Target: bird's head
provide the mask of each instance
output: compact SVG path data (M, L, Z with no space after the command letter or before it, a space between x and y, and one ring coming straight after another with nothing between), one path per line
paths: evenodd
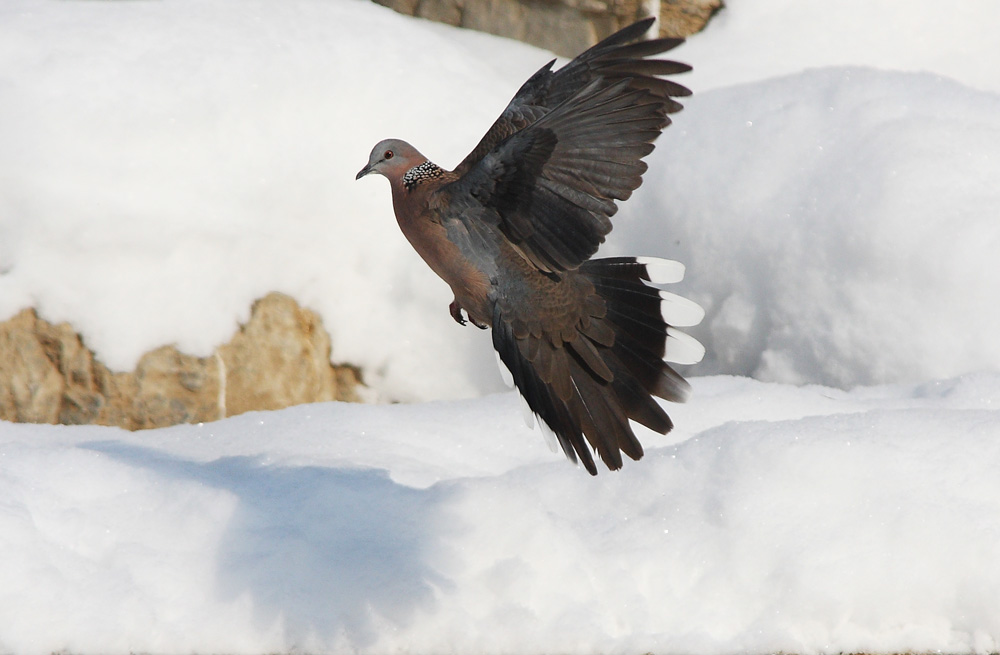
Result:
M387 139L376 144L370 155L368 163L357 175L356 180L371 173L378 173L390 179L399 179L410 169L426 161L426 157L421 154L412 146L404 141L396 139Z

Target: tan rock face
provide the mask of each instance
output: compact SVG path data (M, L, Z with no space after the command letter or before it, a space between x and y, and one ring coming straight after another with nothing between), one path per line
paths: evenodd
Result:
M55 423L58 419L64 382L60 369L62 346L58 338L53 339L52 333L58 331L58 327L47 325L37 326L38 321L33 311L23 311L7 322L0 334L0 396L0 417L10 421Z
M29 308L0 325L0 419L19 422L116 425L128 429L160 427L179 423L209 421L252 410L276 409L302 403L335 400L358 400L356 390L361 381L357 368L330 365L331 342L318 316L283 294L273 293L255 303L249 322L211 356L204 359L182 353L172 346L163 346L144 355L132 373L114 373L98 362L69 324L51 325Z
M701 31L715 14L725 6L723 0L660 0L660 36L677 37L686 37Z
M275 409L301 403L330 400L358 400L353 388L358 382L358 373L344 366L339 377L337 368L330 365L331 342L317 314L309 310L300 308L294 300L282 294L271 294L254 305L251 319L230 341L218 349L219 364L226 369L225 407L230 415L258 409ZM347 385L341 378L347 374Z
M401 13L515 39L547 49L565 57L572 57L618 29L648 15L656 5L638 0L374 0ZM723 0L659 0L660 36L685 37L702 30L714 13L723 7Z

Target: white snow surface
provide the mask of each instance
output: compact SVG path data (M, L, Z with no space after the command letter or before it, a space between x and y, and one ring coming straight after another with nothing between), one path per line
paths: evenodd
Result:
M861 387L849 392L814 386L801 388L726 376L695 378L693 400L672 410L679 428L667 438L643 432L647 455L618 474L593 478L549 452L535 433L523 426L513 392L472 400L387 406L329 403L138 433L99 427L3 425L0 456L0 651L18 653L82 652L643 653L995 652L1000 645L1000 565L995 548L1000 535L1000 373L908 386Z
M946 9L929 1L731 2L706 31L672 54L696 67L686 81L696 92L658 143L643 187L623 206L603 253L666 257L686 264L687 277L668 288L707 309L701 326L685 329L707 346L688 404L667 407L677 427L666 438L637 427L647 456L594 479L547 450L538 432L523 426L517 394L501 390L488 333L455 325L446 310L450 295L399 235L383 180L353 180L377 140L401 136L448 168L470 150L516 89L549 55L531 47L404 17L365 1L174 0L169 3L3 1L0 16L0 321L31 305L50 321L69 321L112 369L130 370L143 352L168 342L202 356L230 337L256 297L279 289L319 312L334 340L333 360L357 363L380 399L422 401L408 405L320 404L152 431L0 423L0 653L688 653L997 652L1000 648L1000 344L1000 220L1000 81L995 42L1000 3L966 0Z
M666 224L655 249L688 264L683 294L699 302L708 312L702 327L689 330L707 346L707 360L698 373L734 373L787 383L819 383L847 388L857 384L923 380L1000 367L1000 302L1000 219L1000 95L973 90L938 76L834 67L713 91L691 98L677 125L667 131L650 160L661 176L621 212L622 239L613 246L626 252L652 245L642 226L658 220Z

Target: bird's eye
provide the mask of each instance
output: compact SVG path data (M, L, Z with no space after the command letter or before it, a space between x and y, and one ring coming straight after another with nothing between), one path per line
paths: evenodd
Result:
M384 154L384 159L388 160L389 159L393 158L394 154L395 153L391 150L387 150Z

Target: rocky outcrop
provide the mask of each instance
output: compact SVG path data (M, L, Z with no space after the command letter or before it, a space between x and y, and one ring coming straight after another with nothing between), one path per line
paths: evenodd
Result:
M659 27L661 36L676 37L686 37L700 32L715 14L725 6L723 0L660 0L659 11L660 22Z
M658 3L638 0L374 0L401 13L511 38L542 47L566 57L574 56L602 38L640 18L659 12L661 36L684 37L700 31L716 11L723 7L723 0L662 0Z
M209 358L186 355L170 345L158 348L142 356L134 372L112 372L100 363L69 324L49 324L29 308L0 325L0 419L19 422L117 425L131 430L214 420L252 410L277 409L301 403L334 400L356 400L360 374L355 367L330 365L331 342L318 316L284 294L272 293L254 304L249 322Z

